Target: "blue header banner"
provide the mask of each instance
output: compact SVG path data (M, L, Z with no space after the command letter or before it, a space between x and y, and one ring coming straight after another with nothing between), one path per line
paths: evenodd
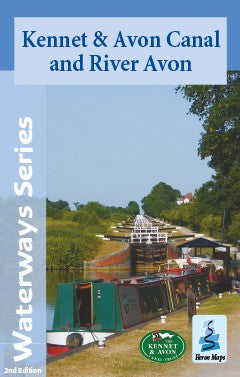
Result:
M228 23L228 70L236 70L240 69L240 52L239 45L240 29L239 27L240 3L232 0L225 2L203 0L198 5L194 2L188 0L180 2L160 2L156 0L147 2L145 4L141 4L135 0L130 2L125 0L121 1L121 6L116 7L116 3L108 1L102 2L80 2L76 0L69 0L67 5L58 1L54 0L50 2L44 1L40 3L27 0L23 2L5 2L0 13L0 53L1 51L0 66L1 70L14 70L14 17L227 17Z

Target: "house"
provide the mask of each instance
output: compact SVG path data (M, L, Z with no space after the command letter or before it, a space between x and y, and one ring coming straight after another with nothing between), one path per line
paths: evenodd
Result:
M189 193L188 193L184 195L181 197L177 198L177 204L179 205L188 203L192 201L193 201L194 196L191 192Z

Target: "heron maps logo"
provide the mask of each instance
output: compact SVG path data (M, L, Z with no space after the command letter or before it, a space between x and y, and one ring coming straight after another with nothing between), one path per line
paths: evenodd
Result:
M227 361L227 320L226 316L222 315L196 315L193 317L192 348L192 361L196 363L223 363Z
M165 363L174 361L178 359L183 355L186 350L186 344L183 338L179 334L174 332L170 330L158 330L160 331L155 331L148 333L141 339L140 344L140 350L144 357L145 357L151 361L156 362Z

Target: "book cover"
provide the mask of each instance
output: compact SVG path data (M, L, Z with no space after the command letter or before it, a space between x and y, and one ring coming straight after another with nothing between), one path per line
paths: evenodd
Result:
M240 86L238 38L239 7L235 3L221 4L203 1L199 6L188 1L172 4L125 2L120 3L82 4L76 1L33 4L29 2L5 4L1 12L0 59L1 136L0 140L1 264L0 374L20 376L36 375L52 377L99 376L191 376L200 377L209 373L233 377L238 375L239 355L240 256L239 117L239 100Z

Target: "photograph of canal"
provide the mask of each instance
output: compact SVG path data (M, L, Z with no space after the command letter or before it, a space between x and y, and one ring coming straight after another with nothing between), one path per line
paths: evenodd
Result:
M191 362L191 328L193 315L227 315L228 335L231 339L228 350L228 362L220 367L219 377L235 366L234 349L239 348L236 335L240 329L239 311L240 301L240 128L240 73L232 71L228 74L228 86L196 85L170 86L48 86L47 91L47 138L48 148L46 217L47 235L47 322L48 376L76 377L79 370L84 370L84 376L148 376L151 369L151 376L176 376L176 367L180 367L178 376L204 376L207 370L204 365ZM186 350L177 361L164 366L161 361L154 363L143 357L139 349L140 340L148 333L154 333L158 343L161 330L170 330L180 334L186 343Z

